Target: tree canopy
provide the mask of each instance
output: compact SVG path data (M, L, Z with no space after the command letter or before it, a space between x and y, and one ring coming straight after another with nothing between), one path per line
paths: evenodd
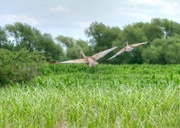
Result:
M118 46L118 48L112 52L109 56L114 54L126 45L125 43L126 41L130 44L142 42L146 41L150 41L147 45L137 46L133 51L129 53L125 52L108 62L112 64L122 64L126 63L133 64L137 63L140 64L144 63L155 64L175 64L180 63L180 58L179 60L180 52L180 24L176 22L167 19L153 18L151 21L146 23L140 22L128 24L121 29L117 26L111 27L106 25L101 22L100 23L96 21L91 23L89 27L85 29L85 34L89 40L85 41L79 38L78 40L71 37L67 37L62 35L58 35L57 37L53 38L51 34L46 33L42 34L39 30L30 26L30 25L17 22L13 24L8 24L4 26L0 26L0 48L4 48L13 52L17 52L24 48L30 52L37 51L41 54L45 56L47 61L61 61L70 59L74 59L82 57L79 53L81 49L86 55L93 55L93 54L112 47L114 46ZM102 63L107 63L107 61L103 59Z
M0 41L0 48L4 48L15 52L15 51L19 51L24 48L30 52L36 51L36 50L38 51L46 57L48 61L53 60L57 60L61 58L62 55L63 57L63 50L61 46L55 43L51 35L46 33L45 34L41 34L41 32L35 28L34 28L27 24L19 23L21 22L16 22L16 23L12 25L10 24L6 25L4 28L0 28L0 34L1 32Z

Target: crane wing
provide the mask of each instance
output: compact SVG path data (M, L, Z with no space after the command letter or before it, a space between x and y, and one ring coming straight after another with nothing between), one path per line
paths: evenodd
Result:
M144 44L148 43L148 41L145 42L133 44L130 45L130 47L134 47Z
M74 59L76 60L71 60L59 62L57 62L58 64L65 63L88 63L83 59Z
M107 60L110 60L114 58L125 51L125 48L124 48L119 51L114 55Z
M114 47L106 50L105 50L95 54L92 56L91 57L96 59L94 60L97 60L103 57L110 52L117 48L117 46Z

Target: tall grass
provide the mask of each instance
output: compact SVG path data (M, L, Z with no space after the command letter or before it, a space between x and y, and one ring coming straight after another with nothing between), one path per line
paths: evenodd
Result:
M54 67L57 71L56 72L52 71L49 75L45 73L45 76L37 77L32 85L32 83L24 85L16 85L12 87L0 88L0 127L17 127L48 128L72 127L105 128L115 128L142 127L146 128L150 127L157 128L176 128L180 126L180 103L179 99L180 95L180 78L179 80L180 73L178 70L178 66L163 66L133 65L135 66L128 65L118 66L104 65L91 69L81 66L76 66L81 70L79 72L75 72L74 65L68 67L70 71L61 71L68 69L57 70L59 67Z

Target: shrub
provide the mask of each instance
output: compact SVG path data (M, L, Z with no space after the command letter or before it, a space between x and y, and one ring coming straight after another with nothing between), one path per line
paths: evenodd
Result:
M0 85L3 85L12 83L17 82L19 83L29 81L33 79L39 73L38 70L43 63L44 57L37 52L28 52L27 50L23 49L18 52L12 52L5 49L0 49Z

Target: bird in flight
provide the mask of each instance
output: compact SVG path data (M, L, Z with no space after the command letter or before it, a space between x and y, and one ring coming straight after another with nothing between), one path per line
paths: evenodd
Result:
M136 47L140 45L148 43L150 41L145 41L147 42L137 43L129 45L127 41L126 44L126 46L120 50L114 55L107 60L110 60L114 58L122 53L126 51L127 52L129 52L133 50L135 46Z
M67 60L69 61L56 62L56 64L71 63L86 63L90 67L100 64L96 61L99 59L103 57L107 54L113 50L117 48L117 46L114 47L103 51L102 51L91 56L85 56L83 52L81 50L80 53L82 54L83 58L81 59Z

